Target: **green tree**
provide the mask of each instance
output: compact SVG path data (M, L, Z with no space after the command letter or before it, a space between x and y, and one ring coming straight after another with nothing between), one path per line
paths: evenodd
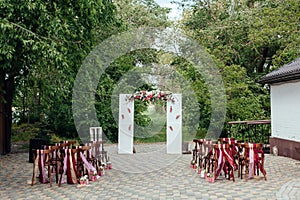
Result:
M85 0L79 1L47 1L43 0L33 1L0 1L0 57L1 97L0 112L1 128L0 132L1 138L1 153L6 153L10 152L10 143L11 131L13 98L21 98L15 101L17 107L23 107L21 111L27 112L27 118L32 119L28 117L34 113L36 120L40 120L42 116L46 116L51 124L58 130L66 125L61 120L66 119L67 124L71 124L72 118L70 112L72 84L76 74L77 70L83 59L95 44L111 34L113 30L112 26L118 28L120 25L114 17L114 5L109 1L96 0L96 1ZM25 89L21 88L25 85ZM62 116L64 112L66 115Z
M170 8L163 8L158 5L155 1L156 0L118 0L120 1L116 1L117 11L118 18L122 20L128 29L148 26L149 27L165 27L169 25L170 25L170 23L167 18L167 14L170 12Z
M211 51L211 53L221 60L227 65L240 65L247 69L247 74L253 77L256 77L262 74L268 73L272 68L280 66L295 59L299 54L299 48L297 47L299 43L299 0L283 0L251 1L247 0L241 1L233 1L215 0L213 1L196 1L193 7L187 11L184 19L182 22L188 34L193 36L203 45Z
M101 76L96 93L96 101L95 105L97 113L97 117L106 135L110 141L116 142L117 140L118 126L115 119L117 116L113 116L112 109L117 108L119 105L111 106L112 102L119 97L114 96L114 89L118 87L120 79L126 77L125 73L135 71L138 64L146 65L158 62L158 51L151 49L142 49L134 51L122 56L114 61L106 70L104 75ZM116 16L122 23L126 32L140 27L152 27L163 28L171 25L166 17L170 9L162 8L153 0L145 0L141 1L133 0L122 0L114 2L117 8ZM147 125L148 118L143 113L147 108L146 102L136 102L135 111L135 122L143 126ZM142 86L138 88L128 87L130 88L120 88L122 89L121 93L127 92L132 94L135 90L150 89L152 84L141 84ZM140 76L140 72L136 72L135 81L139 80ZM126 81L132 81L131 79Z
M227 103L227 121L234 120L248 120L266 118L270 117L269 99L269 95L267 90L256 83L257 79L263 75L276 68L299 57L299 0L269 0L265 1L255 0L233 1L218 0L208 1L201 1L195 0L190 8L186 9L181 25L187 34L194 38L210 52L222 73L224 82L226 87Z

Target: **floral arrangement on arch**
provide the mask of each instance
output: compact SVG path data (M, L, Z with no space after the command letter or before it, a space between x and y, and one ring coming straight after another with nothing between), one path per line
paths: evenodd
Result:
M175 102L175 99L173 97L171 92L165 91L155 90L151 91L141 90L143 91L138 91L136 92L127 99L130 101L134 101L132 100L136 99L144 101L155 101L153 100L159 99L165 101L170 101Z

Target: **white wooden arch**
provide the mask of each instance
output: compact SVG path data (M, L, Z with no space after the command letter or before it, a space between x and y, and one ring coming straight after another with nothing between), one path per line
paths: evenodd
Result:
M166 153L169 154L182 154L182 94L172 94L172 101L167 101L167 127L166 131L167 137L166 146L167 144ZM118 154L133 154L133 147L134 125L134 100L129 101L128 98L131 94L119 94L119 118L118 141Z

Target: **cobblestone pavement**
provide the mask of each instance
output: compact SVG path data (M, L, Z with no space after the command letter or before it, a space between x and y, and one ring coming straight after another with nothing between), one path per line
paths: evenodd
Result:
M137 153L132 155L121 155L117 154L117 145L111 145L106 147L109 153L113 166L113 170L107 170L105 176L100 177L96 182L93 182L86 186L63 184L60 188L54 183L50 189L49 184L42 184L38 183L31 187L30 183L32 172L32 163L28 163L28 153L19 153L0 156L0 195L1 199L96 199L213 199L223 200L256 199L300 199L300 161L280 156L266 155L265 162L265 168L267 172L267 182L260 176L249 180L236 178L235 182L226 180L222 177L214 183L210 183L200 177L189 165L191 158L191 154L177 155L167 155L165 149L165 144L159 143L154 144L141 144L135 145Z

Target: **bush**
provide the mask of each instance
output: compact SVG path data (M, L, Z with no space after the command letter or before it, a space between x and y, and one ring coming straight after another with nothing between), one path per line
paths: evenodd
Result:
M12 139L11 137L12 142L27 141L38 136L40 132L40 129L39 124L35 123L36 124L29 124L25 123L27 124L19 124L21 125L13 124L12 127Z

